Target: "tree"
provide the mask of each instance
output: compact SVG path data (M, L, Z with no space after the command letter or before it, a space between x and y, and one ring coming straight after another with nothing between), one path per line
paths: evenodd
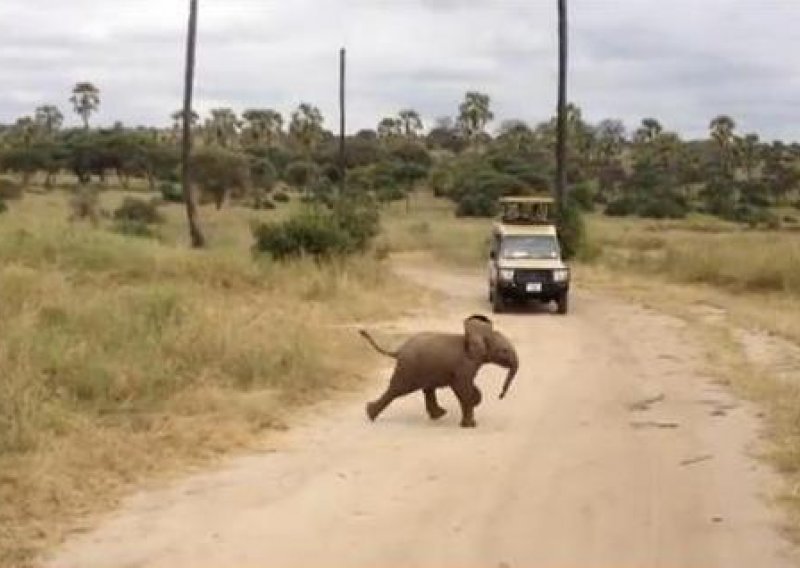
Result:
M295 142L303 151L308 159L310 157L314 148L323 137L322 125L324 121L323 117L319 109L315 106L304 102L299 105L297 109L292 113L291 120L289 127L289 134Z
M566 0L558 0L558 31L559 45L557 127L556 162L556 199L560 217L566 209L566 197L567 166L566 162L567 154L567 100L567 68L568 58L567 49L568 45L567 28L567 5Z
M486 124L494 118L494 116L490 109L490 99L489 95L473 91L466 93L464 101L459 105L459 125L469 139L474 141L478 136L484 132Z
M406 138L412 138L418 135L418 134L423 128L423 123L417 111L410 109L404 109L399 112L399 118L402 128L403 133Z
M248 109L242 115L246 125L244 133L248 141L257 145L264 144L271 146L280 134L283 128L283 118L280 113L272 109Z
M36 109L34 119L40 131L48 138L52 138L61 127L63 125L64 117L60 110L55 105L43 105Z
M643 118L640 128L636 132L633 139L639 144L646 144L655 141L663 131L663 128L659 121L653 118Z
M207 119L205 125L207 140L209 143L218 145L225 148L235 145L241 124L238 118L233 110L229 108L217 108L211 110L211 117Z
M201 248L205 246L205 239L200 228L197 212L197 207L191 183L192 172L191 163L191 149L192 145L191 122L183 119L182 164L182 187L187 213L191 241L193 248ZM189 15L185 77L184 84L184 94L183 117L191 117L195 63L198 10L198 0L189 0Z
M720 115L713 119L709 126L712 138L716 143L719 149L720 169L722 174L727 177L733 177L733 169L734 135L735 123L733 119L726 115Z
M757 134L751 133L735 140L738 154L745 172L748 181L753 181L755 168L757 168L761 160L761 150L759 138Z
M390 117L386 117L380 121L377 127L377 134L379 139L384 140L392 139L400 136L402 132L402 123L400 119Z
M78 82L73 89L70 101L73 105L75 112L80 116L83 121L85 129L89 130L89 119L92 113L98 111L100 104L100 91L96 86L89 82Z

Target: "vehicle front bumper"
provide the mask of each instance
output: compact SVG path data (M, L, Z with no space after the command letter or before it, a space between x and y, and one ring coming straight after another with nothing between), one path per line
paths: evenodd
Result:
M537 299L547 301L555 300L569 291L570 284L569 280L557 282L553 280L552 271L548 270L515 270L513 280L497 280L496 290L503 298L524 300L525 299Z

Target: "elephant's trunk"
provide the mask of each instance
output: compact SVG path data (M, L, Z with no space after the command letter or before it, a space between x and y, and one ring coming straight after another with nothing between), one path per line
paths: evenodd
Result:
M505 397L510 387L512 382L516 375L518 370L518 361L515 353L514 355L513 361L511 361L508 367L508 373L504 382L502 390L499 398L502 399Z

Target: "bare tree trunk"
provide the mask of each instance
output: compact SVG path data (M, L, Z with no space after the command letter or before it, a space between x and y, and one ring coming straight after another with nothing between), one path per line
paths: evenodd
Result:
M190 0L190 7L188 31L184 93L183 148L182 146L182 189L186 207L191 242L192 248L204 248L205 240L199 225L197 208L191 182L191 166L190 162L192 141L191 122L192 101L195 63L198 8L198 0Z
M567 20L567 0L558 0L559 40L559 63L557 129L556 162L556 197L558 210L562 211L565 205L566 193L566 155L567 133L567 114L566 110L567 98L567 59L568 55Z
M346 74L346 52L343 47L340 51L340 129L339 152L340 186L340 196L344 195L346 191L346 165L345 142L346 116L345 84Z

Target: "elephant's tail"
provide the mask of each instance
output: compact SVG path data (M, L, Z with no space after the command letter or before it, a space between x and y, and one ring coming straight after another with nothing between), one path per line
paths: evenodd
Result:
M398 355L397 351L389 351L379 346L366 330L359 330L359 334L366 339L375 350L384 355L396 359Z

